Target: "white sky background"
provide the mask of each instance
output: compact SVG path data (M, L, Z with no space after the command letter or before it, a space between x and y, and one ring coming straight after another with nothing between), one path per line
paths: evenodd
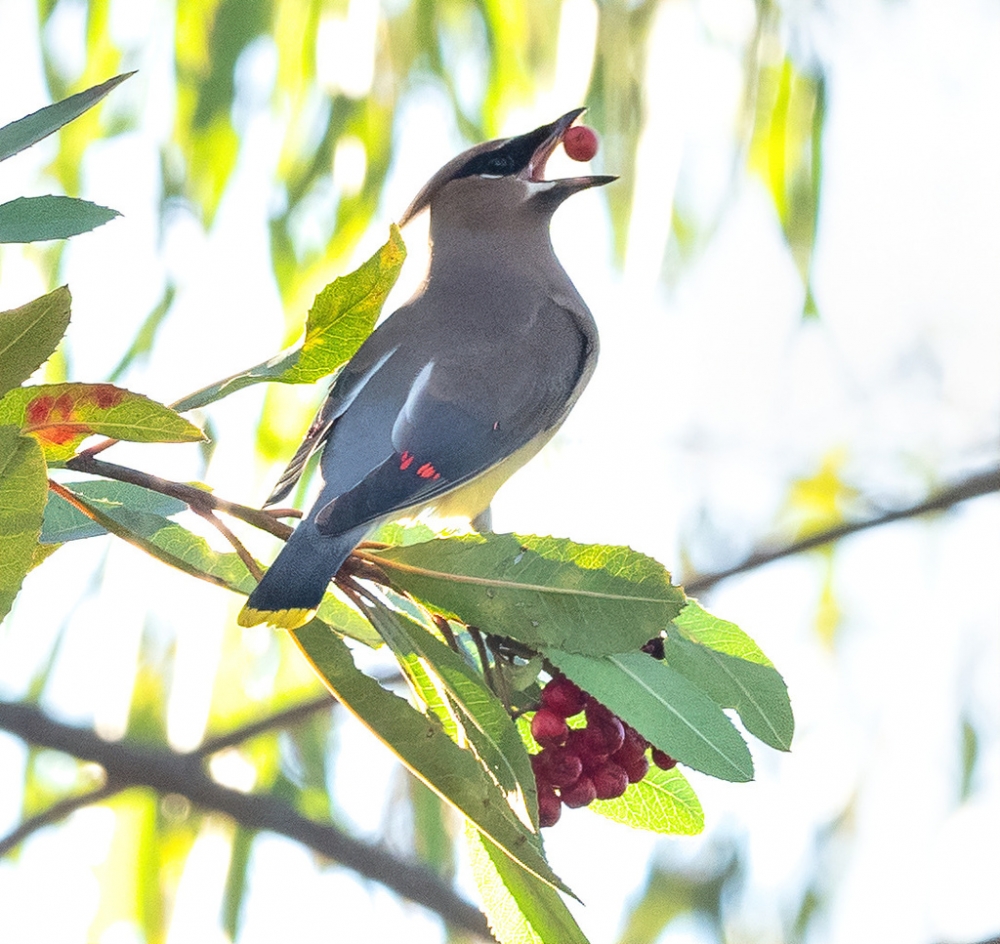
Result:
M789 27L830 65L822 214L814 272L820 321L801 324L802 289L766 197L756 180L743 180L710 247L670 290L657 280L672 196L682 185L709 209L726 179L739 88L739 51L752 22L751 4L673 0L657 16L649 67L649 117L639 156L640 188L624 274L613 271L602 199L596 191L572 199L555 217L554 244L601 326L603 357L591 387L556 440L501 492L494 506L495 527L634 546L682 572L682 548L704 570L729 563L774 531L790 478L814 474L830 449L845 449L845 476L876 504L915 500L933 485L996 461L1000 386L1000 7L985 0L832 3L823 15L796 4ZM850 539L837 548L834 584L843 617L833 649L823 648L814 630L824 565L808 555L726 583L703 602L756 638L788 680L798 725L792 753L782 756L752 741L759 776L752 785L729 785L691 774L707 814L704 838L657 840L569 810L546 840L554 868L588 905L575 913L594 942L613 940L624 902L641 887L651 853L671 862L698 860L718 839L735 838L747 849L747 884L726 912L728 933L740 940L781 941L804 889L816 881L829 896L811 941L976 941L1000 930L1000 511L992 496L930 522L910 522ZM124 211L125 218L70 242L63 272L75 295L70 351L73 379L101 380L116 363L172 272L182 287L151 364L127 376L127 385L164 401L267 357L280 345L283 321L268 262L265 223L282 124L253 102L266 102L270 54L265 44L246 62L248 125L240 164L211 234L179 211L157 245L158 144L170 126L171 13L151 0L113 4L115 38L138 48L140 74L113 93L143 100L141 128L90 150L81 195ZM172 743L188 748L201 737L224 628L235 615L236 600L110 542L104 583L91 577L97 541L65 547L29 580L0 636L0 697L19 697L64 621L67 635L44 702L54 713L114 733L124 724L140 634L148 620L178 644L169 714ZM342 939L379 939L441 940L439 926L423 914L270 836L257 840L242 941L311 936L335 912ZM11 939L83 940L98 903L94 871L111 843L112 814L95 808L29 840L18 859L0 861L0 912ZM424 180L462 145L441 100L428 91L406 101L397 121L399 163L358 259L368 256ZM30 0L0 0L0 123L46 103ZM221 442L206 477L227 498L261 498L276 473L244 462L263 396L257 388L212 407ZM583 102L594 19L589 0L568 1L556 86L511 120L510 133L527 130ZM227 831L214 829L200 839L179 894L171 941L214 941ZM342 768L334 785L345 813L364 834L376 835L386 816L373 785L390 782L393 763L361 730L346 728L341 748L366 774ZM47 290L26 251L0 249L0 308L13 307ZM53 153L51 141L0 165L0 200L50 189L40 172ZM0 833L17 822L21 744L0 735ZM142 467L181 478L202 475L193 447L144 448L131 454ZM969 801L958 802L961 718L976 725L981 753ZM50 40L72 60L82 26L67 3ZM421 221L405 232L411 255L397 302L420 275ZM817 858L817 834L854 802L840 841ZM684 922L664 935L671 943L706 940L697 922ZM120 924L100 944L137 939ZM248 632L248 648L276 642Z

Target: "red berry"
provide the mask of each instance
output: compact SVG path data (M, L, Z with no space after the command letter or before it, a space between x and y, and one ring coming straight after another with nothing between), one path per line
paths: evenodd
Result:
M531 722L531 733L535 740L543 746L560 745L565 742L568 734L568 728L564 719L549 709L543 708L536 712Z
M535 774L536 780L547 776L545 751L536 754L531 754L529 757L533 772Z
M589 772L595 769L607 760L608 754L602 750L603 740L596 751L591 749L588 742L588 729L572 729L569 734L565 748L578 755L581 759L584 771Z
M624 740L622 746L614 754L613 759L618 763L625 766L639 757L644 757L649 742L632 727L624 725Z
M625 771L630 783L638 783L645 777L649 769L649 762L645 755L644 753L634 760L624 761L618 760L618 755L614 756L615 762L620 764Z
M655 765L664 770L669 770L676 766L677 761L660 749L654 748L652 752L652 759Z
M560 788L567 788L578 780L583 770L583 766L580 756L563 748L548 749L544 752L549 754L545 767L548 781L552 786Z
M596 798L605 800L617 798L624 793L629 783L628 775L622 767L612 761L608 761L592 774L592 778L595 789Z
M613 715L605 708L601 711L592 711L588 709L588 725L586 729L584 742L588 751L594 754L610 755L620 749L624 742L625 734L623 725L620 719Z
M569 808L580 808L589 805L596 797L596 790L593 780L588 776L582 775L573 786L561 791L562 802Z
M585 693L569 679L560 676L551 680L542 691L541 696L542 706L565 718L573 716L583 710L585 701Z
M583 162L591 160L596 154L598 150L598 138L593 129L583 125L571 127L563 136L563 144L567 154L573 160Z
M560 819L562 802L560 798L552 789L539 789L538 794L539 818L539 825L543 827L551 827Z

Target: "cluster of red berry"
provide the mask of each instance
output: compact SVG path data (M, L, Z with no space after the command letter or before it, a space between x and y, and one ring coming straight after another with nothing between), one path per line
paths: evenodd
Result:
M543 749L531 758L537 786L540 826L552 826L558 821L563 803L570 808L584 807L596 799L611 799L621 796L630 784L641 781L650 768L646 753L650 745L645 738L567 678L558 675L546 684L541 693L541 705L531 721L531 734ZM655 747L652 752L653 763L669 771L677 762ZM586 726L570 729L566 719L585 712Z

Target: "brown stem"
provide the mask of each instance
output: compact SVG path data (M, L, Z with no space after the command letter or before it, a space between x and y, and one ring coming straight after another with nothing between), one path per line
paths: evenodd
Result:
M240 559L257 582L259 583L263 576L263 571L243 544L229 528L210 510L192 507L193 511L207 521L221 533L231 545Z
M47 826L61 821L77 810L100 802L115 795L123 789L123 785L109 781L100 786L80 794L64 798L54 803L44 810L26 819L8 834L0 840L0 858L14 850L31 835Z
M867 520L842 524L780 547L759 549L734 566L710 574L696 575L681 582L688 593L703 592L729 577L756 569L772 562L837 541L852 534L906 519L944 510L964 501L1000 491L1000 467L983 473L974 474L914 505L886 512Z
M447 619L439 614L433 613L431 615L432 620L444 638L449 647L455 652L459 652L459 646L456 638Z
M469 624L466 628L474 642L480 659L485 683L494 694L496 693L496 687L492 668L489 659L489 655L482 634L478 628Z
M123 466L92 458L83 452L66 461L66 467L72 470L100 476L140 486L181 500L200 513L204 511L218 511L239 519L284 540L288 539L293 529L277 520L267 512L221 499L211 493L187 484L175 482Z

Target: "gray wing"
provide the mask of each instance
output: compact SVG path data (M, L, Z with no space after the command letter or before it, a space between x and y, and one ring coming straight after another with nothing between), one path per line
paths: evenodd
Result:
M503 338L503 343L466 333L464 343L416 366L401 350L398 356L401 368L409 361L402 387L393 387L395 358L387 362L343 414L345 447L352 438L347 429L380 412L378 401L393 400L395 407L381 430L372 428L369 435L378 439L381 454L367 457L363 476L352 476L352 484L316 512L316 526L322 534L337 534L428 502L440 495L464 485L562 422L592 371L596 352L593 341L580 327L572 312L551 303L519 338L515 332ZM335 434L324 460L324 473L336 462L340 444ZM336 469L330 468L327 480L337 479Z
M369 381L391 358L396 350L395 346L385 349L376 330L335 378L328 393L307 432L301 444L273 488L263 507L271 506L287 496L300 478L308 460L326 441L336 420L344 413Z

